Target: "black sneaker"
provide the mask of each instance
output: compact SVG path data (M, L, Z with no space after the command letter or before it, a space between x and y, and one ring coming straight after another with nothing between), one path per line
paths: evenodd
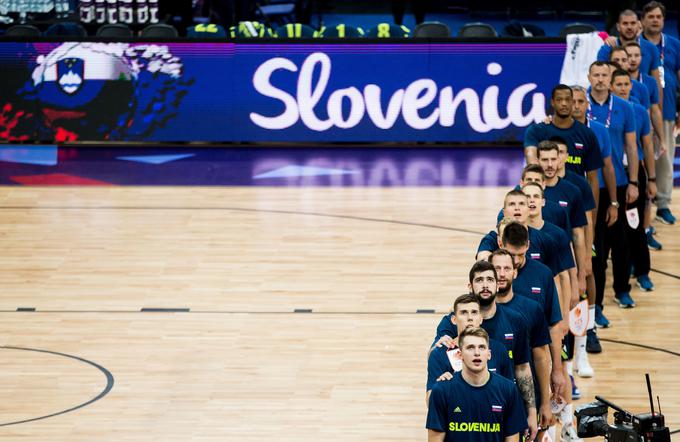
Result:
M602 353L602 348L599 339L597 336L595 329L591 329L587 331L586 351L589 353Z

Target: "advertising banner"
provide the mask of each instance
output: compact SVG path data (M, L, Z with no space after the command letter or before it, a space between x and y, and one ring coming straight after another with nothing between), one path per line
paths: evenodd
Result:
M557 83L565 50L564 43L294 43L192 43L16 42L4 41L0 43L0 67L4 81L0 85L0 140L13 141L259 142L518 142L528 124L545 118L551 88Z

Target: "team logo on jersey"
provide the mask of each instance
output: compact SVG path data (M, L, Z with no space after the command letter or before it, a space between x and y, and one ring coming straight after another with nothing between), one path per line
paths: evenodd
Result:
M541 258L541 254L539 253L530 253L530 258L534 260L540 260Z
M584 148L583 144L579 143L574 143L575 148L579 150L582 150Z
M492 405L491 410L493 412L501 412L503 411L503 407L499 405Z
M539 287L531 287L531 293L534 294L540 294L541 292L541 288Z
M461 413L462 411L460 407L458 406L454 409L454 413Z
M559 200L559 205L562 207L568 207L568 203L567 201Z
M57 61L57 82L61 90L70 95L74 94L80 90L84 83L85 63L83 59L79 58L65 58Z
M513 340L514 336L514 334L512 333L508 333L504 334L505 341L506 340Z

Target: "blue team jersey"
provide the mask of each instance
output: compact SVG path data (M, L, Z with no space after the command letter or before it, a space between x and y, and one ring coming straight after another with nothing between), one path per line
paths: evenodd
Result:
M635 114L636 128L636 138L638 150L638 158L641 162L644 158L644 154L642 142L642 137L649 135L651 131L651 123L649 115L645 108L638 104L633 104Z
M667 121L675 121L676 103L678 80L677 76L680 69L680 41L673 37L662 33L662 38L658 45L655 46L659 52L664 71L663 108L663 119ZM644 40L651 44L651 42Z
M658 84L655 78L647 74L639 73L638 81L640 81L646 88L648 92L649 96L650 105L659 104L659 91Z
M653 70L657 69L660 65L660 55L656 46L652 43L644 39L638 37L636 41L640 44L641 50L641 60L639 68L640 72L648 74ZM597 57L597 61L608 61L611 53L611 47L607 45L603 45L598 52ZM617 37L617 46L620 46L620 41Z
M584 209L587 212L596 208L596 205L590 184L585 177L572 172L573 171L566 171L564 179L574 185L580 190ZM553 222L555 224L559 227L566 231L563 227Z
M568 214L571 226L575 228L587 225L587 220L580 190L568 181L559 177L557 183L553 186L546 186L544 190L544 198L559 204Z
M551 340L548 323L543 313L543 309L536 300L515 293L512 299L508 302L499 305L505 308L513 310L521 316L525 322L528 332L530 348L538 348L551 343Z
M612 153L611 157L616 176L617 186L622 186L627 185L628 181L623 162L623 155L625 151L625 134L636 131L634 113L632 105L624 100L610 93L605 103L599 104L589 95L590 107L589 115L591 119L607 126L609 133Z
M427 379L426 390L431 390L437 382L437 378L446 372L453 374L455 372L447 355L448 348L444 346L432 349L428 358L428 363L427 367L428 375ZM488 345L491 352L491 357L487 365L490 372L498 374L510 380L514 381L514 372L513 365L503 344L491 338Z
M562 320L562 316L556 287L552 273L547 267L540 263L526 258L524 266L518 269L517 275L513 283L513 291L521 296L526 296L537 301L543 308L544 314L549 325L552 326Z
M637 80L631 79L632 86L631 93L631 97L634 97L638 102L641 105L647 110L650 108L650 101L649 92L647 88L644 84Z
M505 345L508 355L513 362L513 366L530 362L530 354L527 329L521 317L513 311L502 308L497 304L496 312L492 318L484 319L481 325L487 332L490 338L498 341ZM457 327L452 323L451 319L452 313L444 315L438 326L433 344L445 334L452 337L458 335Z
M567 235L565 231L552 223L545 221L540 231L542 233L551 241L557 256L560 263L560 271L568 270L576 267L571 247L571 235Z
M556 275L560 273L560 263L555 251L550 248L551 242L539 231L529 226L528 233L530 243L527 255L531 259L540 261L548 267ZM486 251L492 252L499 249L498 242L498 235L496 231L491 231L483 237L478 247L477 252Z
M451 380L436 383L431 393L428 410L426 428L436 431L446 433L444 441L449 442L503 442L506 437L514 435L524 430L527 426L526 411L517 386L511 381L496 374L491 373L488 381L482 386L472 386L465 381L460 371Z
M530 125L525 132L524 147L531 146L537 146L541 141L548 140L554 136L558 136L565 140L568 150L568 157L565 166L567 170L571 170L582 175L589 171L600 169L603 165L603 161L597 139L592 131L582 123L574 120L574 124L569 129L562 129L555 126L553 124L537 123Z

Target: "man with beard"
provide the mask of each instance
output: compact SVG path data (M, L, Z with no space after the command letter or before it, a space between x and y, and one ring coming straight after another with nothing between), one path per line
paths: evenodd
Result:
M516 222L509 222L501 232L501 246L512 255L515 268L517 273L513 283L514 292L535 300L542 306L545 317L550 326L551 342L551 356L553 367L561 367L561 347L554 345L561 342L568 330L568 324L562 314L557 289L549 269L539 262L526 257L529 247L529 240L527 228ZM566 379L561 370L551 370L551 384L554 393L559 394L565 386Z
M568 214L572 229L571 233L578 270L577 281L572 281L574 285L569 293L562 293L563 299L568 301L570 295L572 302L579 299L579 294L586 291L586 272L588 268L586 261L589 257L586 252L586 241L585 232L588 222L580 190L568 181L560 178L557 173L560 166L560 159L557 144L551 141L541 141L538 147L538 153L539 163L545 175L544 192L545 199L559 204ZM570 303L566 302L567 309Z
M568 86L560 84L553 88L551 99L551 105L554 110L550 123L540 123L530 125L525 134L524 145L527 164L538 164L537 147L540 142L558 136L566 141L569 153L566 168L582 176L586 176L596 200L599 192L599 186L597 171L604 165L597 139L592 131L583 124L577 121L572 117L573 103L573 93ZM607 188L615 188L615 182L607 182Z
M461 352L458 342L458 334L453 337L443 336L431 350L428 359L427 369L428 373L426 390L426 403L429 402L430 393L436 382L451 379L454 373L461 371L462 367ZM456 331L479 327L482 322L481 308L478 296L472 293L468 293L458 297L455 301L450 319ZM489 345L491 357L488 363L489 372L495 373L514 381L514 368L503 343L490 338Z
M550 427L554 423L550 403L550 381L551 359L549 347L551 339L546 320L541 306L535 301L525 296L515 296L512 286L516 272L512 256L507 250L500 249L493 252L488 260L495 268L498 278L496 302L502 306L511 309L520 315L527 327L531 352L530 367L535 374L534 383L537 409L539 410L539 425L544 428Z
M495 268L487 261L476 261L469 273L469 287L472 292L479 297L482 317L483 317L482 328L486 330L491 338L504 343L509 356L513 360L515 379L525 404L528 416L527 424L532 441L535 437L537 432L537 415L533 377L529 363L529 347L527 330L521 316L509 309L497 306L495 301L497 288L497 278ZM449 315L445 315L438 326L435 342L446 335L450 337L458 334L453 325ZM430 407L433 401L430 397Z
M426 427L428 431L428 441L433 442L451 441L490 442L519 442L519 433L526 425L526 414L517 387L509 380L488 371L486 362L490 359L489 348L489 335L481 328L470 328L463 331L459 337L462 359L462 370L454 375L451 380L437 383L433 388L429 403Z
M602 46L597 55L597 61L608 61L613 48L610 44L618 46L623 46L630 42L637 42L641 48L642 56L640 66L641 72L651 75L657 82L657 87L661 87L660 76L661 74L659 68L661 65L660 55L658 50L655 46L645 39L641 39L639 35L638 18L636 13L630 9L626 9L619 14L618 20L616 28L620 36L609 43Z

